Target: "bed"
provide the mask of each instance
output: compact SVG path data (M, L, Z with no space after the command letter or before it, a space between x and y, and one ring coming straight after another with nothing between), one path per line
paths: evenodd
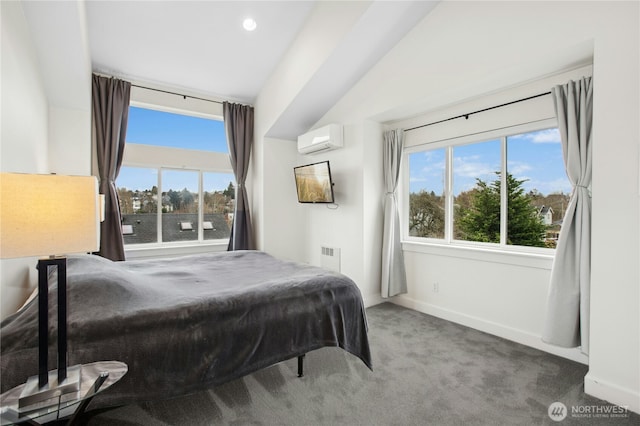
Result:
M337 346L354 355L371 369L371 357L368 342L366 316L360 292L356 285L346 276L319 268L280 260L260 251L238 251L187 256L169 259L115 262L93 255L70 256L67 260L69 365L108 360L125 361L129 370L125 377L102 394L91 405L95 408L179 396L221 384L274 364L325 346ZM24 381L37 373L37 299L0 324L2 393ZM55 340L55 309L50 309L50 342ZM55 284L50 287L50 306L56 306ZM55 361L55 347L51 347L49 359Z

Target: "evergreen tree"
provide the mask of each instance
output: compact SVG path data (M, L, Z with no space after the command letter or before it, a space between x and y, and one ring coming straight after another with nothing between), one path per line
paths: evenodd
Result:
M460 207L457 215L456 232L456 238L472 241L500 243L500 180L495 181L490 185L478 178L477 183L470 197L470 208Z
M228 197L230 199L235 199L235 188L233 184L233 182L230 182L227 188L222 192L224 196Z
M500 242L500 190L501 186L500 173L496 173L499 177L490 185L478 178L471 199L471 206L467 208L460 208L457 215L456 237L470 241L491 242L496 243ZM546 227L538 215L536 207L532 204L531 199L521 186L526 180L519 180L507 173L507 209L508 213L507 222L507 244L516 245L545 247L544 239Z
M508 202L507 207L508 211L507 224L508 231L507 236L507 244L529 246L545 247L545 238L546 226L542 221L538 213L538 209L533 204L531 199L526 195L522 186L525 180L517 180L511 174L507 173Z
M181 202L180 193L171 189L165 194L167 194L169 203L170 203L171 207L170 211L178 211L181 205Z
M180 193L180 206L182 210L183 208L183 212L189 212L191 206L195 201L194 195L185 187Z

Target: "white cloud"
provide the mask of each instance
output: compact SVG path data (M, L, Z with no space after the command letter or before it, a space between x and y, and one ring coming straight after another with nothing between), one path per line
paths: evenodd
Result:
M527 163L520 162L516 161L510 161L508 164L508 171L511 175L516 176L520 179L523 174L535 169Z
M546 194L562 192L566 194L571 193L572 189L570 182L566 179L560 178L550 180L539 180L530 182L530 186L536 189L543 194Z
M428 151L424 153L424 156L426 164L421 173L437 171L439 174L444 169L445 165L444 152L438 152Z
M454 175L458 177L474 178L481 178L490 175L494 175L496 171L500 170L500 165L492 165L488 163L480 161L480 156L468 156L466 157L454 157Z
M444 152L439 152L427 151L410 155L410 183L429 182L442 182L443 178L445 165Z
M443 153L439 151L427 150L429 151L424 151L424 156L427 161L433 161L434 158L441 158L443 155Z
M539 131L528 133L520 136L534 143L561 143L561 138L558 129L547 129Z
M409 183L413 183L426 182L427 180L427 179L423 177L419 177L411 176L409 180L411 182Z

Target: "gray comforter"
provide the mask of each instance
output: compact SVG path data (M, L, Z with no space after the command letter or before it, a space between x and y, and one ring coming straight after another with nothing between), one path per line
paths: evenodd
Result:
M69 365L106 360L124 361L130 367L127 375L95 400L92 406L107 406L182 395L235 379L262 368L324 346L338 346L358 357L371 369L365 312L359 290L351 280L343 275L310 266L278 260L264 253L253 250L188 256L172 259L113 262L97 256L73 256L68 258L68 305ZM29 376L37 374L37 299L1 323L0 333L1 388L3 392L25 381ZM54 342L56 329L55 308L50 311L50 342ZM50 306L56 306L55 284L50 287ZM55 346L51 345L50 368L55 368Z

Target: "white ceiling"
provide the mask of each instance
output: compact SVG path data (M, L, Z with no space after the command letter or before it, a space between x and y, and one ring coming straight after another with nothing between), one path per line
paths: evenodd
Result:
M274 68L299 31L313 6L312 1L86 1L86 8L90 50L93 70L119 77L184 89L224 99L251 104ZM243 19L250 16L257 21L257 30L246 32L242 27Z
M68 70L72 63L83 63L82 47L76 47L66 54L71 59L60 62L60 52L75 44L87 43L92 71L128 80L137 84L186 94L249 104L253 104L274 71L312 16L318 2L301 0L295 1L139 1L79 0L75 2L22 2L25 13L33 28L34 42L43 59L51 56L44 64L47 69L57 70L56 76L66 76L49 85L54 88L74 85ZM293 140L309 129L374 65L425 16L434 8L438 0L391 1L387 0L371 1L354 0L360 13L349 30L324 58L303 86L295 88L296 94L267 131L265 136ZM330 18L328 25L317 28L310 38L321 46L332 30ZM241 22L249 15L257 21L257 30L246 33ZM333 3L336 15L342 10L353 10L350 0ZM65 94L57 103L68 103L69 90L58 90ZM313 42L304 49L305 56L312 54L315 46ZM86 32L87 39L76 34ZM72 66L82 71L82 66Z

